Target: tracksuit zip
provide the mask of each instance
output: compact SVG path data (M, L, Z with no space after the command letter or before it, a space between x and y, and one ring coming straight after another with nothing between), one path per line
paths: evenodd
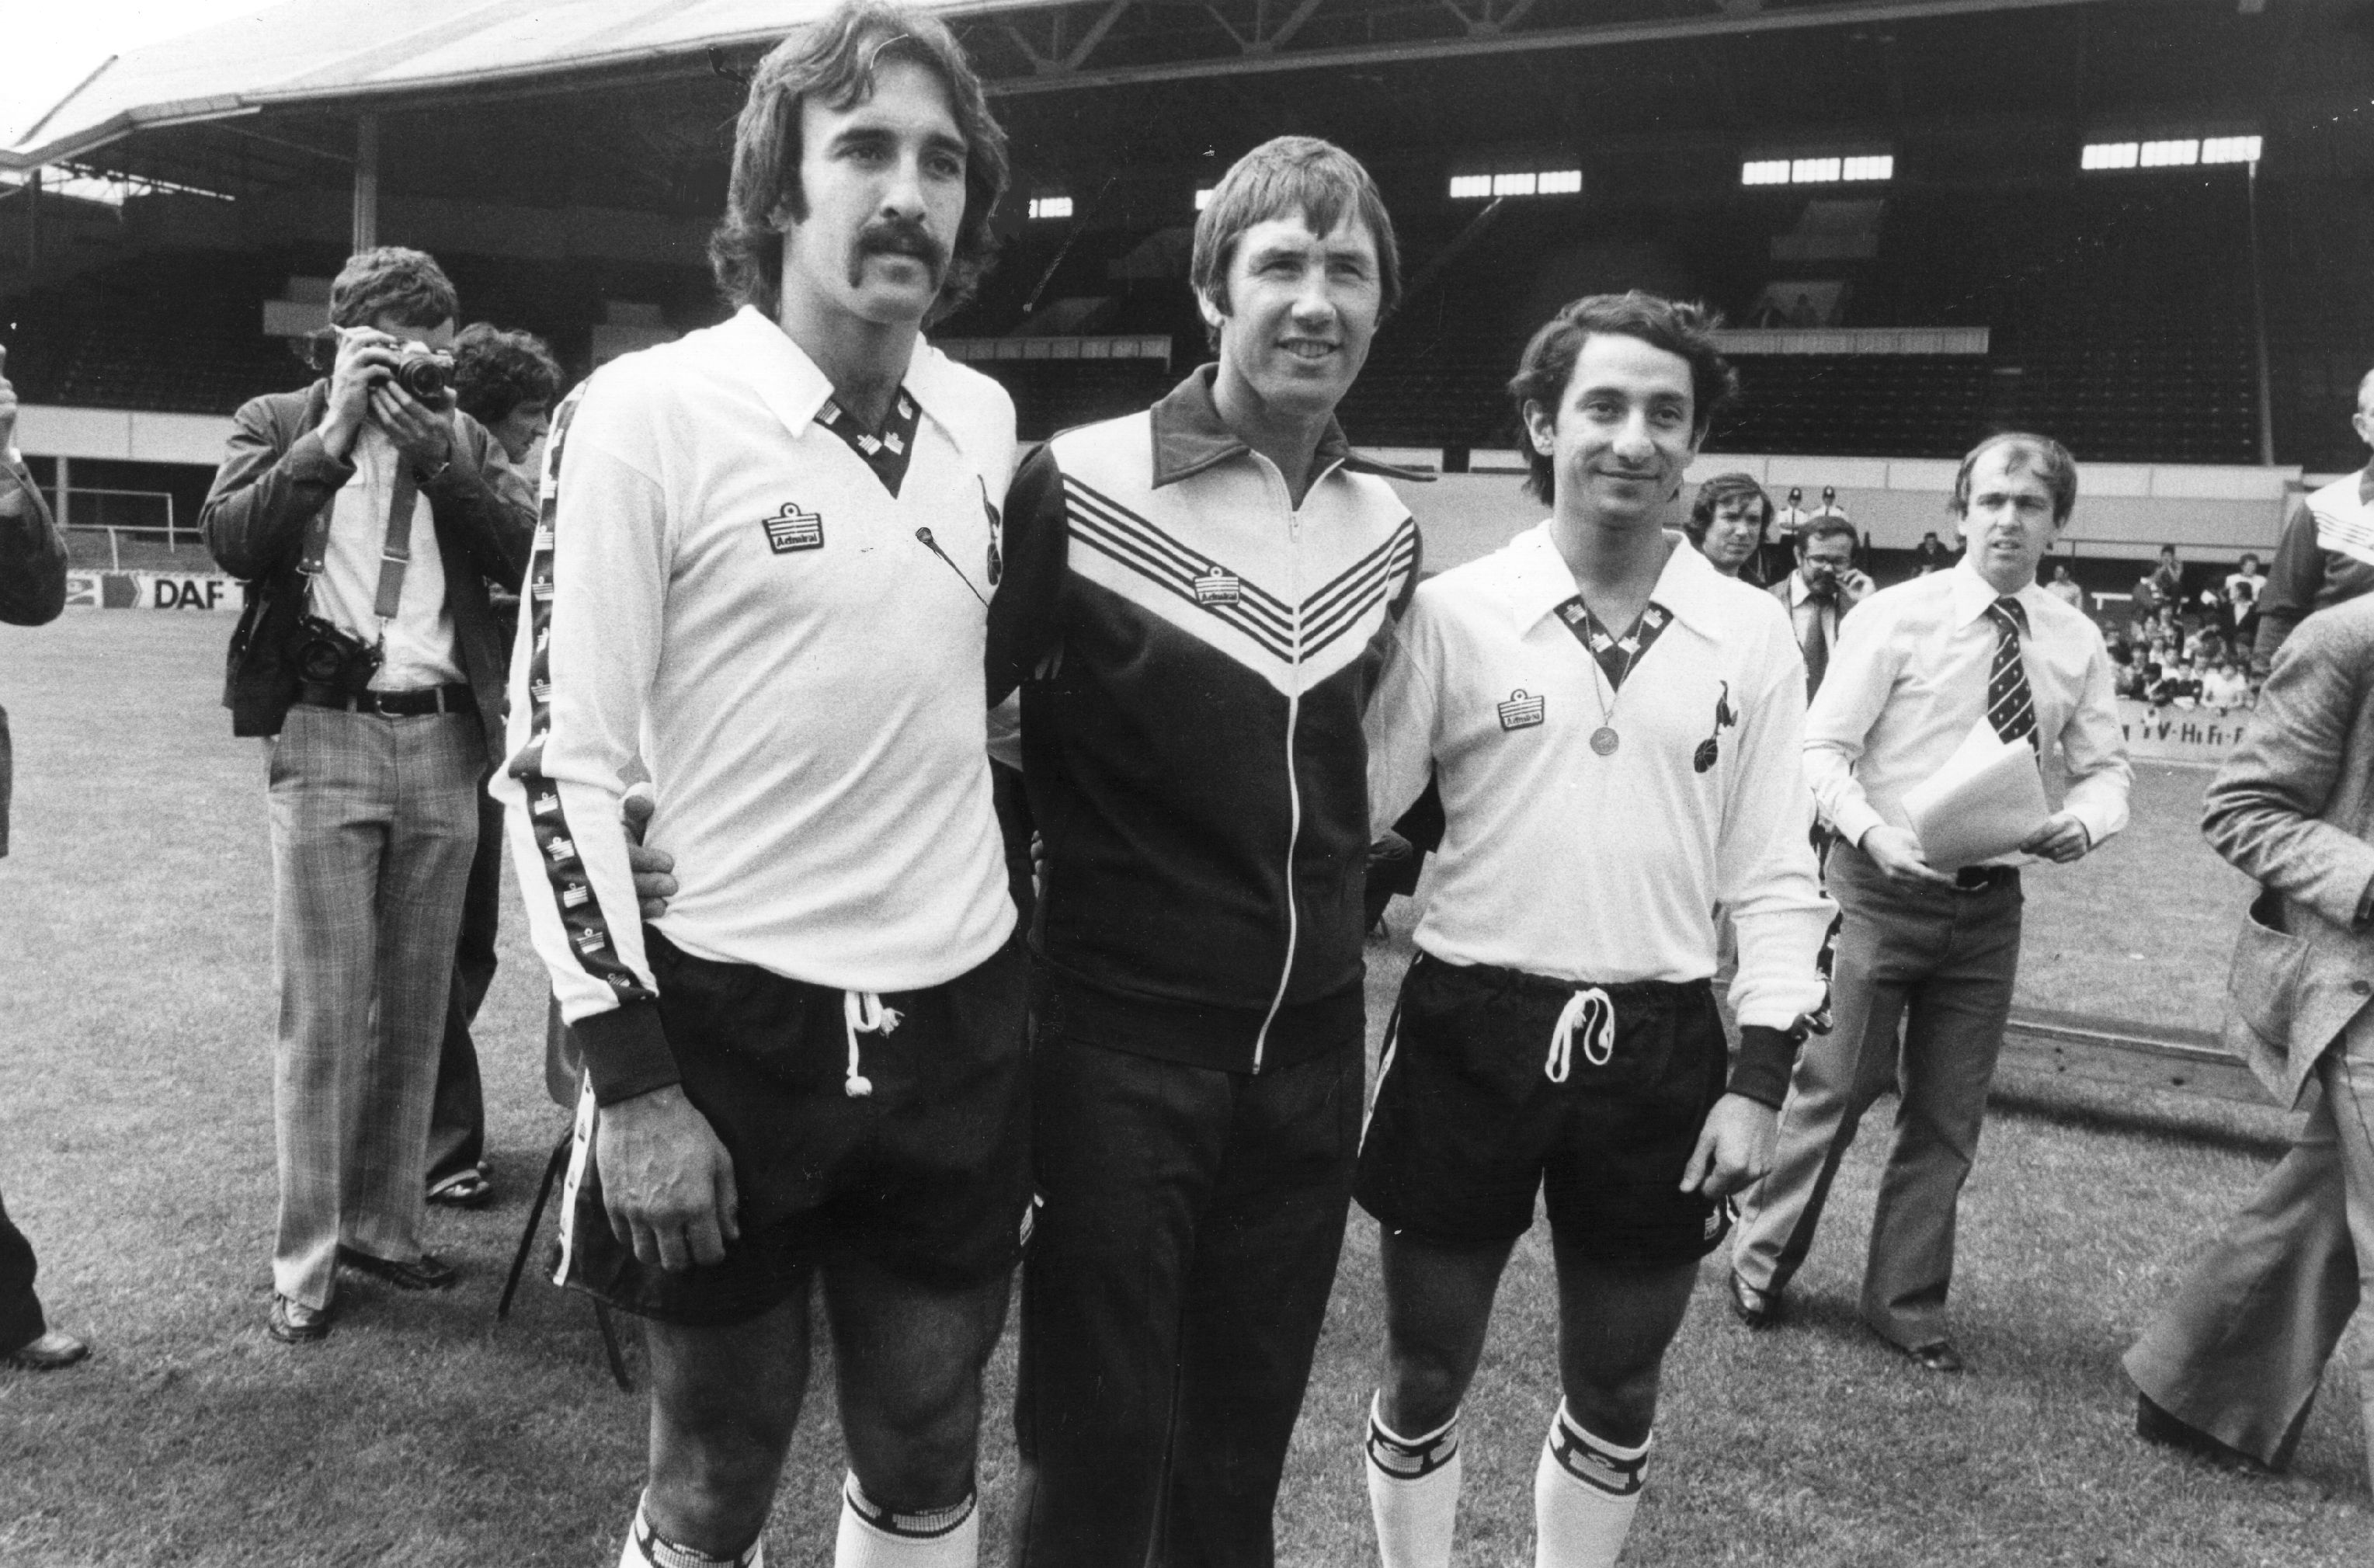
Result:
M1294 856L1299 842L1300 806L1299 776L1295 763L1295 746L1299 707L1303 604L1300 584L1299 512L1290 496L1286 497L1289 546L1289 591L1292 601L1292 672L1285 740L1285 758L1289 803L1289 831L1285 864L1287 935L1285 961L1275 995L1257 1033L1251 1069L1257 1076L1263 1063L1267 1032L1285 1002L1299 946L1299 912L1295 896ZM1273 464L1256 455L1267 476L1275 479L1282 494L1286 484ZM1338 465L1332 463L1306 488L1306 497L1328 477Z

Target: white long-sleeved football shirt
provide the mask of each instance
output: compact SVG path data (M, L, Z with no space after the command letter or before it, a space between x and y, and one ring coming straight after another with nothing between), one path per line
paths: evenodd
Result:
M1740 962L1730 994L1739 1022L1783 1032L1821 1005L1827 987L1816 961L1835 907L1822 892L1808 837L1812 806L1799 773L1805 674L1784 610L1769 593L1721 576L1686 544L1674 548L1651 596L1672 619L1614 691L1557 613L1578 588L1545 523L1495 553L1423 584L1399 628L1367 721L1372 818L1380 832L1401 816L1435 776L1448 824L1415 944L1449 963L1495 965L1578 984L1708 979L1717 969L1715 907L1722 904L1737 924ZM1589 742L1603 726L1618 734L1617 749L1603 756Z
M1015 923L991 801L982 654L998 512L1015 457L1013 407L1001 387L918 341L900 392L922 409L897 495L845 439L817 421L834 396L826 376L773 323L749 308L724 324L605 365L564 407L548 443L542 519L511 674L507 770L498 780L535 939L605 1102L673 1081L617 814L621 769L640 755L657 797L647 841L674 855L680 890L654 925L683 951L833 988L886 993L944 984L992 957Z

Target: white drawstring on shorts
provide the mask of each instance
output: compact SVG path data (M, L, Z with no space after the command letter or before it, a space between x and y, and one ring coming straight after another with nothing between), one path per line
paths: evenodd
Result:
M1596 986L1575 991L1569 998L1554 1027L1544 1071L1550 1081L1563 1084L1569 1075L1572 1036L1578 1029L1582 1032L1582 1049L1586 1061L1595 1067L1604 1067L1612 1057L1615 1040L1615 1008L1606 992Z
M896 1009L885 1008L877 993L844 992L844 1022L848 1051L844 1093L850 1097L870 1096L873 1091L872 1082L862 1074L858 1034L870 1032L887 1036L898 1028L902 1017Z

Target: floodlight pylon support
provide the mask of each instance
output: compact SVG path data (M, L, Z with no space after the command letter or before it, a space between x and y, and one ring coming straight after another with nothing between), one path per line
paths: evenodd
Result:
M378 245L379 192L380 118L376 112L364 112L357 118L357 138L353 174L351 223L349 253L358 253Z

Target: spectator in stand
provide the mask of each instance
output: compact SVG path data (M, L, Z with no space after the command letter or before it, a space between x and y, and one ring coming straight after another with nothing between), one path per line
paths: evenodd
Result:
M2069 567L2064 563L2055 564L2052 582L2046 585L2045 591L2083 612L2086 607L2085 591L2074 582Z
M2251 675L2263 680L2279 648L2303 617L2354 598L2374 587L2374 464L2309 494L2294 507L2282 533L2272 572L2255 596L2261 618L2252 647ZM2374 371L2360 380L2352 426L2361 441L2374 447Z
M2224 713L2249 704L2250 686L2233 658L2223 659L2203 678L2202 704Z
M478 842L468 877L431 1111L426 1185L429 1202L457 1208L480 1208L494 1197L486 1159L483 1091L472 1026L496 970L504 839L502 808L484 788L497 759L491 758L477 792ZM543 340L524 332L506 332L481 322L465 328L453 341L456 407L492 433L507 459L531 487L536 480L531 458L537 455L562 379L559 368ZM490 590L490 607L498 631L497 654L505 656L512 644L519 601L498 587Z
M2183 602L2182 569L2174 545L2163 545L2158 551L2158 561L2151 575L2157 605L2164 608L2180 608Z
M2201 627L2192 634L2188 642L2187 655L2196 666L2204 669L2224 660L2230 651L2230 646L2215 620L2204 620Z
M2116 658L2113 667L2114 696L2121 699L2141 700L2144 694L2145 666L2140 658L2131 652Z
M2236 571L2225 579L2223 585L2226 628L2229 634L2238 634L2245 612L2253 609L2266 584L2266 579L2258 556L2253 552L2247 552L2240 558Z
M275 1077L280 1207L268 1331L286 1344L317 1340L329 1333L338 1273L352 1269L405 1291L448 1290L458 1275L421 1242L430 1103L488 756L499 749L503 658L487 595L488 580L517 590L535 529L535 501L484 427L453 408L450 391L408 391L396 371L452 346L458 299L436 261L417 251L386 246L351 256L331 287L335 360L323 381L245 404L199 522L217 562L248 584L226 692L236 735L268 737L276 964L282 994Z
M1917 575L1924 575L1951 567L1955 553L1944 544L1935 531L1927 531L1914 550Z
M2233 646L2239 651L2248 652L2253 648L2262 619L2257 599L2262 588L2249 581L2232 584L2229 605Z
M1699 487L1683 532L1722 575L1760 584L1760 575L1750 569L1774 514L1774 504L1757 482L1744 471L1716 475Z
M5 350L0 350L0 623L35 627L57 619L64 607L67 555L65 536L13 442L18 403L5 372ZM0 1362L24 1370L53 1371L80 1361L89 1352L86 1343L75 1336L49 1326L33 1286L38 1266L33 1249L0 1205ZM11 771L11 751L5 711L0 709L0 856L6 855Z

